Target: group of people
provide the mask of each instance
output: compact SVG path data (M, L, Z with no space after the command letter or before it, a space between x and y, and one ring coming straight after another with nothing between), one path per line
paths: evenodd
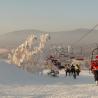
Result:
M63 69L65 70L65 74L66 78L68 76L73 76L75 80L77 75L78 77L81 71L80 65L78 64L66 64L62 66L61 62L53 57L52 56L49 58L47 59L50 60L51 64L50 65L50 73L49 71L48 75L55 76L55 77L59 75L59 71ZM94 77L97 87L98 85L98 55L95 60L92 60L90 66L91 64L90 69L94 75Z
M60 61L51 56L49 59L51 63L50 66L51 66L50 69L50 73L49 71L48 75L57 76L59 75L59 70L65 69L63 70L65 70L65 74L67 77L69 73L69 76L73 76L75 80L77 75L78 76L79 76L80 70L80 65L78 64L68 64L62 65Z
M75 80L77 75L78 77L81 71L81 69L80 64L75 63L77 64L73 64L69 63L71 64L66 64L62 66L61 62L58 60L51 56L47 59L50 61L49 68L50 66L50 72L48 72L48 75L55 76L55 77L59 75L59 71L63 69L65 70L65 74L66 78L68 76L73 76L74 78ZM94 75L94 77L97 87L98 85L98 57L97 55L95 60L91 60L90 69L88 70L91 70Z
M73 76L76 80L76 76L79 76L81 69L80 70L80 65L78 64L67 64L65 67L66 77L69 72L69 76L73 75Z

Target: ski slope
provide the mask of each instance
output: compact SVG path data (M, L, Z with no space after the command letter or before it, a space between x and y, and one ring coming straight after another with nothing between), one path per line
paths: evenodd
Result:
M65 75L64 71L61 71L59 77L56 77L48 76L45 71L43 74L44 75L38 74L31 74L23 70L18 68L14 65L7 64L7 63L2 60L0 60L0 98L98 98L98 86L96 86L93 77L93 75L87 71L83 71L81 72L79 77L76 78L78 79L73 79L73 77L65 77Z

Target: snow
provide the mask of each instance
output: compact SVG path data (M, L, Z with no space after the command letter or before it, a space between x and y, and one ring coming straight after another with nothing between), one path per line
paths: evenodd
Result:
M27 72L23 70L18 68L14 65L7 64L4 60L0 60L0 98L98 98L98 86L95 85L95 81L94 81L92 73L88 73L90 72L88 70L84 71L81 71L80 76L77 77L77 79L73 79L73 77L65 77L65 75L64 71L61 71L59 77L55 77L49 76L46 74L46 70L43 74L43 75L36 73L34 74L33 72L32 74Z

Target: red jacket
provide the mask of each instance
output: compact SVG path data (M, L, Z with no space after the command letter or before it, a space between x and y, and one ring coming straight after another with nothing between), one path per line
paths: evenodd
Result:
M91 70L93 71L94 70L98 70L98 60L94 60L92 61L91 62Z

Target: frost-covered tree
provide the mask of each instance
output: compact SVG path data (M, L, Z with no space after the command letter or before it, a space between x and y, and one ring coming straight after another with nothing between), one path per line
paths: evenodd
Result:
M49 36L47 33L42 33L39 38L37 37L33 34L27 38L27 39L23 44L19 45L16 49L12 49L8 56L9 62L12 64L16 64L17 66L22 68L25 69L30 72L39 71L43 69L44 69L44 65L43 63L44 61L42 55L43 57L43 53L47 40L48 42Z

